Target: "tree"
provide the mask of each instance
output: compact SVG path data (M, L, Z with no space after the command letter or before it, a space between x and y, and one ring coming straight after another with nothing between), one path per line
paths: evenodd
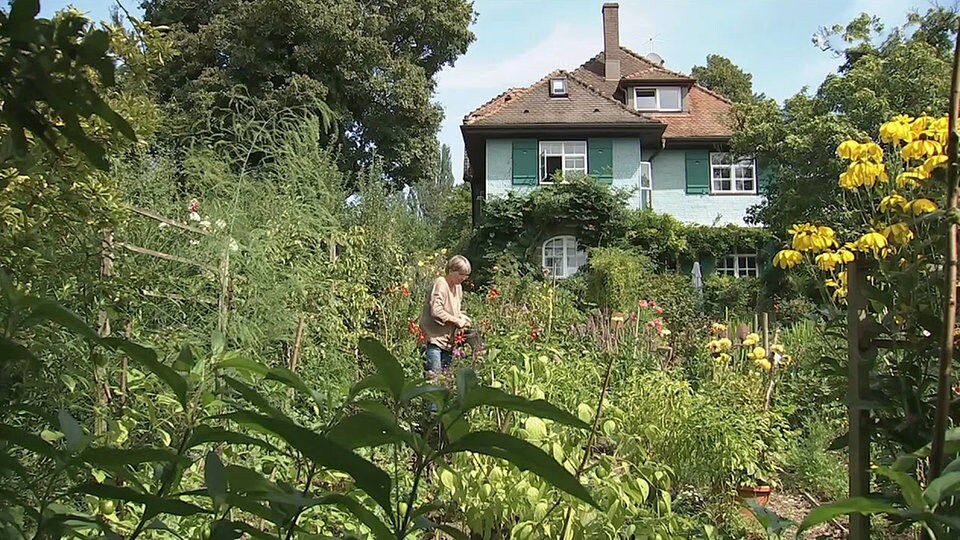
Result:
M740 102L745 103L753 101L754 97L752 87L752 75L743 71L740 67L727 58L716 54L711 54L707 56L706 66L694 66L691 71L692 76L696 79L698 84L718 93L736 103Z
M811 95L804 90L780 105L769 99L733 107L736 124L733 143L740 152L754 152L769 175L763 186L765 201L751 210L750 216L754 223L767 225L777 237L783 238L790 224L808 221L828 221L841 229L856 227L855 217L847 211L846 195L836 181L843 168L836 155L837 145L845 139L865 140L882 123L897 114L942 115L946 111L953 37L957 22L957 13L943 8L931 8L925 15L911 14L904 25L883 36L883 27L872 17L863 14L846 26L824 30L813 40L823 49L845 59L838 72L828 75L815 94ZM838 37L844 45L839 50L830 42Z
M335 119L344 149L343 164L351 169L382 159L384 173L397 187L430 175L435 168L437 152L436 133L443 115L440 106L431 101L437 72L463 54L474 37L468 27L473 19L472 4L466 0L427 0L415 2L395 2L355 0L143 0L147 20L157 25L169 25L180 55L168 60L158 83L159 98L184 111L188 118L204 117L208 111L229 111L233 94L253 98L265 115L286 108L298 108Z

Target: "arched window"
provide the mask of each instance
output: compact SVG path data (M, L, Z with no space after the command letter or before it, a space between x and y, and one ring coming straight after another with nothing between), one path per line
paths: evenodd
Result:
M568 277L576 273L580 267L586 264L587 258L586 252L579 247L575 237L568 235L552 237L543 243L542 250L542 266L549 271L551 276L562 278Z

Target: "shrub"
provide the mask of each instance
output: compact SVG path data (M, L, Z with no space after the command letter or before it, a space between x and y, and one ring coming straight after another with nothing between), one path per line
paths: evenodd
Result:
M643 290L646 279L653 270L649 259L635 252L619 248L610 248L596 248L590 251L589 268L586 278L589 299L599 307L613 310L630 311L636 309L637 301L644 299Z
M709 317L720 320L727 320L731 318L743 318L757 311L760 293L760 282L757 278L747 277L736 278L731 276L721 275L712 275L704 281L703 295L704 311Z

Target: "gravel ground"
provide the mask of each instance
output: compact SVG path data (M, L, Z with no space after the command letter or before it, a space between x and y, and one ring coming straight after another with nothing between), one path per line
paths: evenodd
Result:
M798 523L803 520L813 506L803 495L787 493L773 492L771 496L767 507L782 517ZM831 522L827 522L804 533L803 538L811 540L830 539L844 539L848 536ZM837 520L846 527L846 520L842 518Z

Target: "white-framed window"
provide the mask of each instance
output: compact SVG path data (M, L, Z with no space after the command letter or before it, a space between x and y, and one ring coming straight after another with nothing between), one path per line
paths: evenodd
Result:
M542 244L542 267L549 272L549 276L560 278L568 277L576 273L587 261L586 251L579 247L577 240L574 236L566 235L551 237Z
M550 82L550 97L565 97L568 95L567 84L567 78L553 78Z
M710 156L711 184L711 193L755 194L757 190L756 169L755 160L750 157L734 157L730 152L712 152Z
M724 256L717 259L716 271L718 274L736 277L758 277L757 254L732 253Z
M539 176L541 184L552 184L552 176L558 171L564 175L571 172L580 172L586 175L587 167L587 141L541 141L539 144L540 166Z
M640 189L639 193L640 197L640 209L652 209L652 194L653 190L652 171L652 167L650 162L640 162Z
M634 87L635 109L639 111L682 111L682 92L680 87Z

